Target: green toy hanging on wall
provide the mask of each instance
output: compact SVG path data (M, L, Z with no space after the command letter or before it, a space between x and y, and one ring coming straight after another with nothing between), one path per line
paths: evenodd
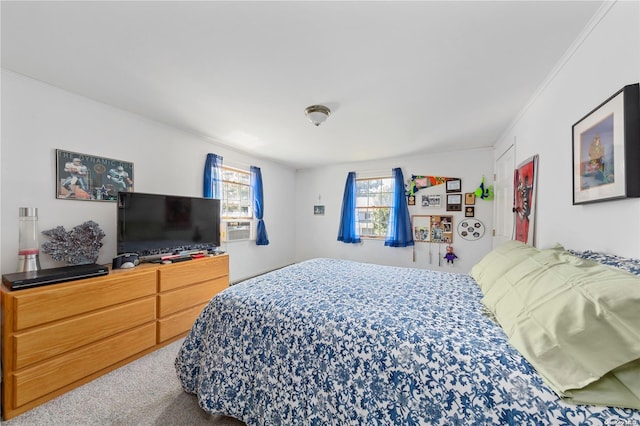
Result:
M484 200L489 201L493 200L494 198L494 189L492 185L486 186L485 185L485 180L483 175L482 180L480 185L474 192L476 196L477 197Z

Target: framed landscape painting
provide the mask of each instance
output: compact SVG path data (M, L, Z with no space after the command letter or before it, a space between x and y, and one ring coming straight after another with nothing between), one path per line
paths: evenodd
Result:
M639 84L632 84L624 87L572 126L573 174L573 205L640 196L640 127Z

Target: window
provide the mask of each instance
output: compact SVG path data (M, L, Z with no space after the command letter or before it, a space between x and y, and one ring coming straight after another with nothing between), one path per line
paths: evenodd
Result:
M252 209L250 179L250 172L223 166L222 169L222 216L224 220L243 218L253 218Z
M393 181L392 177L384 178L376 178L356 179L356 210L361 238L385 238L389 219L390 209L393 197Z

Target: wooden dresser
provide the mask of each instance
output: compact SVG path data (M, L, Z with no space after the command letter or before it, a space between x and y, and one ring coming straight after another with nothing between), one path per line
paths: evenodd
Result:
M212 297L229 286L228 254L165 265L144 264L133 269L111 271L108 275L23 290L11 291L2 286L2 418L7 420L151 352L186 335L199 313Z

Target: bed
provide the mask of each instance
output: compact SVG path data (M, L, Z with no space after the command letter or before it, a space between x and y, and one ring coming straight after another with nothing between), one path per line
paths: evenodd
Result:
M202 312L184 341L175 362L177 374L185 391L197 395L201 407L207 412L231 416L251 425L463 425L478 424L501 425L640 425L640 409L569 403L549 386L548 377L541 375L510 341L495 312L485 304L485 292L481 284L502 258L476 265L470 275L377 265L334 259L312 259L237 284L214 297ZM636 280L640 290L640 278L621 271Z

